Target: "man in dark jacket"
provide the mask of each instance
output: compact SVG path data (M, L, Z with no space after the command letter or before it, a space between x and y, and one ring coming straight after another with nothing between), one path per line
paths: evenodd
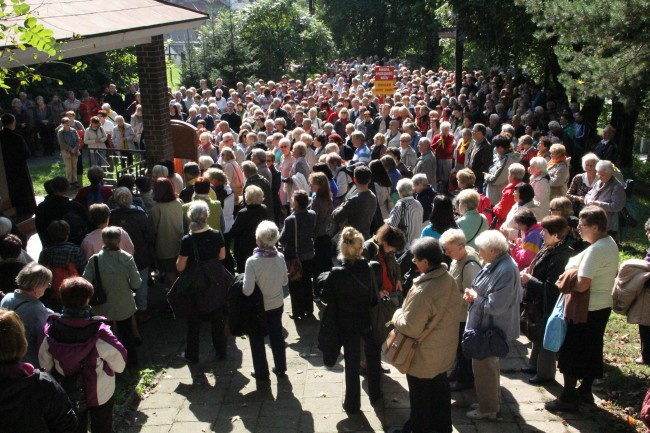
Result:
M57 220L64 220L70 225L70 236L69 241L79 246L87 233L90 226L90 220L87 211L84 206L77 202L69 199L68 195L69 183L65 177L60 176L45 182L45 188L48 193L43 202L37 206L35 216L35 223L38 234L44 247L50 246L52 243L47 234L47 228L52 221Z
M370 169L360 164L354 171L354 179L357 190L356 194L347 197L345 201L332 213L332 217L335 222L340 225L345 224L350 225L360 231L365 240L371 237L370 228L376 208L378 204L375 194L369 190L369 186L372 176Z
M244 161L242 164L242 170L246 178L246 182L244 186L244 193L246 188L252 185L258 186L264 192L264 200L263 202L267 210L267 219L274 220L274 209L273 198L271 189L271 185L266 178L263 177L258 174L257 167L252 161Z
M104 102L109 104L112 107L110 108L119 114L119 115L123 115L125 109L123 96L117 92L116 85L111 83L109 86L109 92L104 98Z
M482 124L478 123L474 125L472 132L475 144L468 149L467 154L467 158L468 158L466 166L471 169L476 177L475 185L480 193L483 188L483 173L488 172L493 159L493 153L492 148L486 137L486 127Z
M616 131L614 127L608 124L603 131L603 139L595 146L594 153L602 160L607 160L615 163L617 159L617 151L618 151L616 143L613 141Z
M27 163L27 161L31 154L27 145L23 137L15 132L16 120L12 114L7 113L2 116L1 120L3 128L0 132L0 145L4 162L4 166L9 194L9 199L19 215L31 215L36 208L35 198L32 181Z
M228 122L229 127L237 133L239 133L242 122L242 118L235 112L235 103L232 101L228 101L226 108L227 111L221 115L221 120Z

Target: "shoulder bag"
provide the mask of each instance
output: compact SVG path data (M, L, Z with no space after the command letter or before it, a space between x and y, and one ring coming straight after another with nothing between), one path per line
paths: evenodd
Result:
M543 348L552 352L559 352L562 345L565 339L567 331L567 321L564 316L565 302L566 294L561 294L556 302L555 306L546 324L543 340Z
M297 244L298 240L297 227L297 215L294 215L294 241L295 257L288 260L287 261L288 278L289 282L297 282L302 279L303 273L302 264L298 256L298 248Z
M493 318L490 314L488 327L484 329L479 328L475 329L468 329L464 332L461 343L463 351L466 357L473 359L482 360L491 357L504 357L508 354L509 349L504 332L493 324ZM481 304L481 318L479 323L482 324L484 315L484 306Z
M90 303L91 306L97 306L105 304L107 301L107 294L103 286L100 273L98 257L96 254L93 259L95 273L95 277L93 285L94 287L94 292L91 298Z

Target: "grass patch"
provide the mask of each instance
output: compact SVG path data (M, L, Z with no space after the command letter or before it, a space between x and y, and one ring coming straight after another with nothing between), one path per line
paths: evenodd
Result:
M32 179L35 194L39 196L45 196L46 194L44 187L44 182L57 176L65 176L65 167L63 163L55 162L46 164L38 165L30 165L29 169Z
M115 400L114 413L118 413L127 401L132 391L135 390L139 399L141 399L157 384L156 379L165 370L160 364L153 366L148 366L133 372L126 371L122 374L117 375L116 380Z
M167 76L167 80L168 86L172 88L172 90L178 90L183 83L181 83L181 70L179 66L173 63L168 62L166 66Z

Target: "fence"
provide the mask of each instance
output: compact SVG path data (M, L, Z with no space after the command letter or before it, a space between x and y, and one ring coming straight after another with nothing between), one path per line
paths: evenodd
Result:
M89 165L97 165L102 167L104 171L104 182L109 185L114 186L119 178L126 174L130 174L137 178L146 174L147 167L144 150L134 150L126 151L114 149L89 149Z

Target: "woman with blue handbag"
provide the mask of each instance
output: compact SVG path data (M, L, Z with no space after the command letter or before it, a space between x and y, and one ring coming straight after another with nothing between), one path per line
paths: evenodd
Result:
M529 267L521 271L520 277L525 290L524 299L524 306L526 322L526 334L532 344L532 349L528 365L521 368L521 372L533 375L527 380L532 384L542 384L554 381L556 369L556 354L542 347L545 325L560 294L556 282L574 251L567 243L567 235L570 229L565 218L558 216L546 216L541 223L542 229L541 233L544 241L543 247L535 257Z
M504 236L497 230L489 230L480 234L475 242L479 250L479 254L486 266L479 272L472 284L472 288L465 289L464 300L472 303L469 310L463 344L465 350L466 335L471 331L477 334L489 328L499 328L494 333L507 342L519 338L519 305L522 298L520 277L517 265L509 254L509 245ZM500 408L499 397L500 378L499 355L482 356L471 356L479 407L465 414L472 419L496 419Z
M572 271L578 274L574 285L562 293L568 292L564 315L567 323L566 336L559 353L559 368L564 377L564 387L560 396L555 400L545 404L546 409L553 412L577 412L579 402L593 405L594 401L591 388L594 379L603 377L603 341L605 329L611 312L612 303L611 292L618 270L619 251L615 241L607 234L608 220L605 211L598 206L587 206L580 212L578 229L582 238L590 244L588 248L570 259L567 265L565 274ZM580 385L576 390L577 380L582 380Z

